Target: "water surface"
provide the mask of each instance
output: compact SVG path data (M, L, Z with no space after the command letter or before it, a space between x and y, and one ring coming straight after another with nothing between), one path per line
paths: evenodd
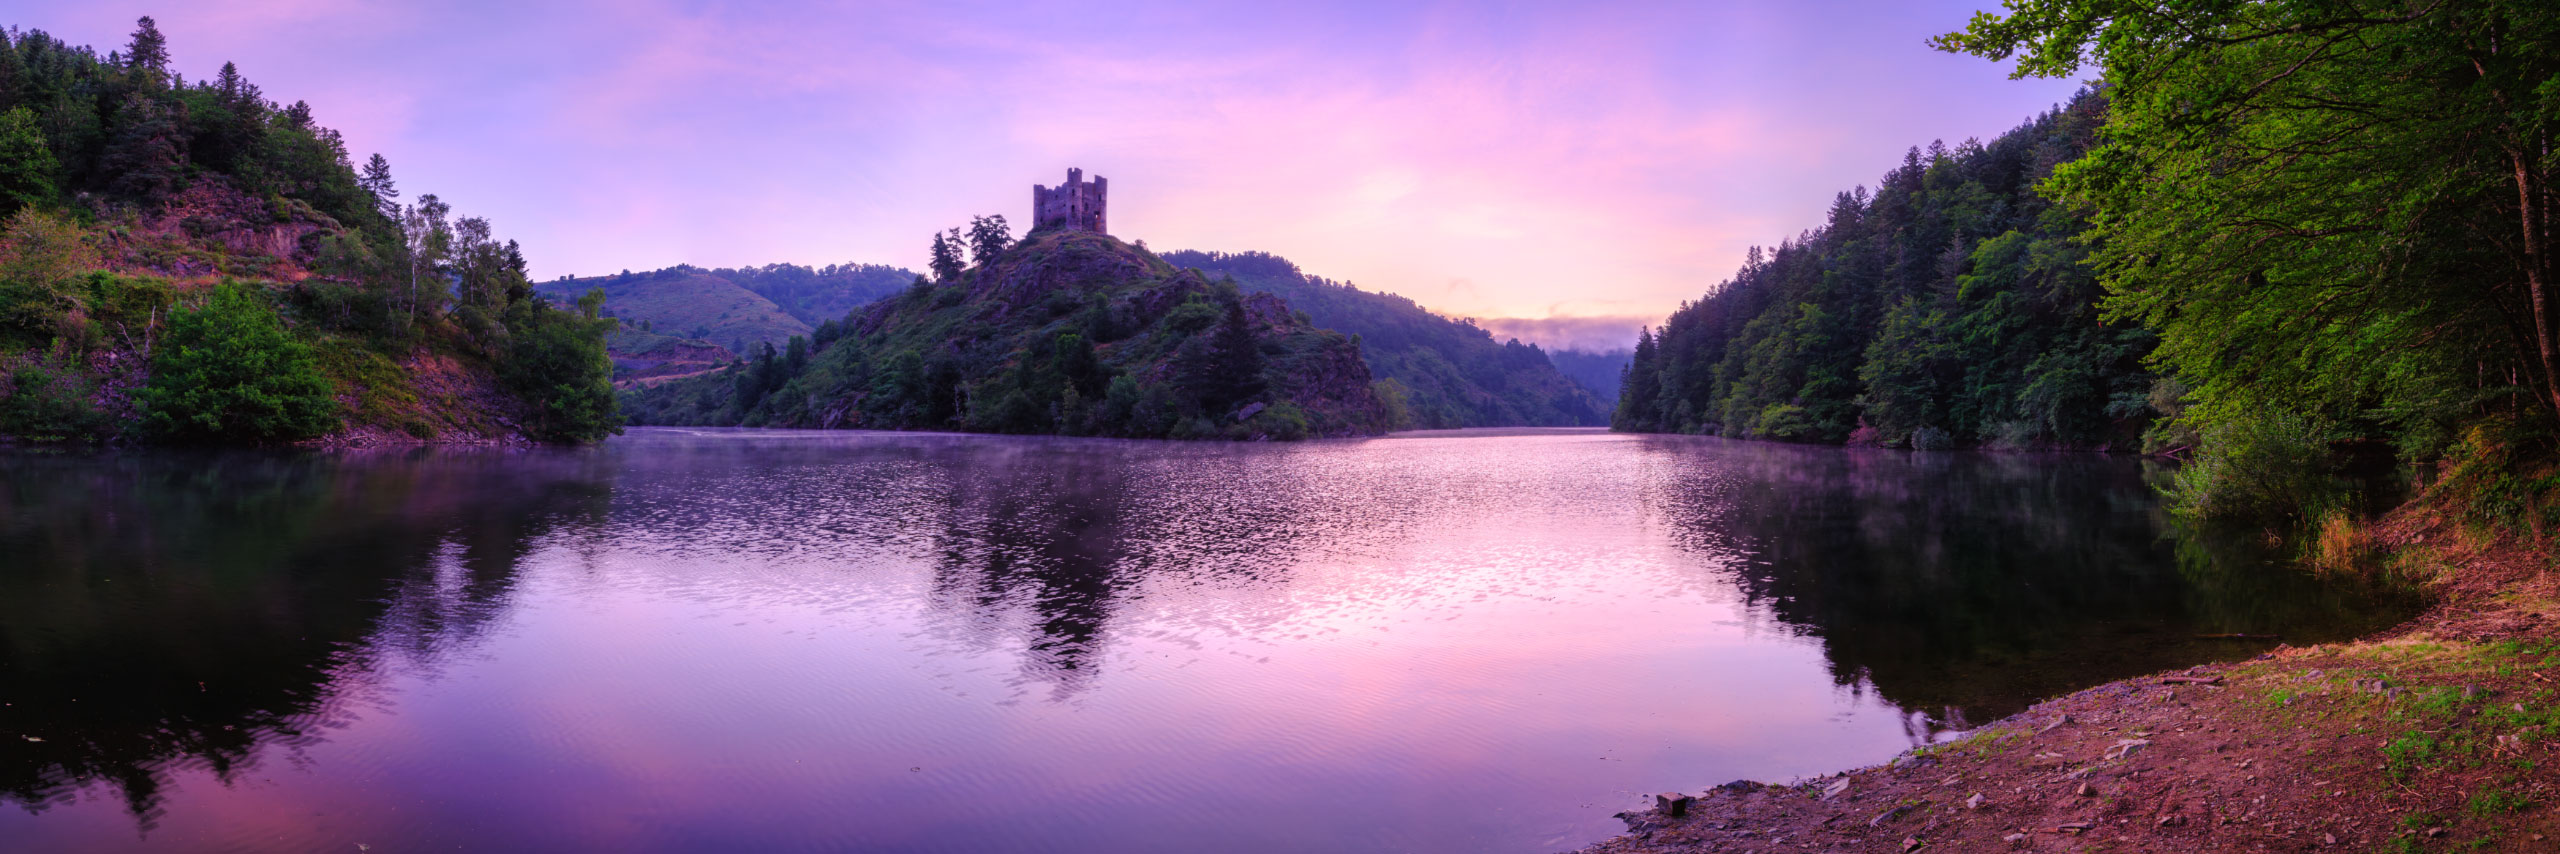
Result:
M2395 610L2354 591L2323 587L2243 546L2178 531L2157 508L2141 462L2093 456L1910 454L1567 431L1481 431L1275 446L895 434L640 430L595 449L408 450L347 455L0 452L0 834L17 850L369 850L1552 851L1603 839L1646 793L1868 765L2052 694L2138 672L2262 650L2196 634L2251 631L2313 642L2362 630Z

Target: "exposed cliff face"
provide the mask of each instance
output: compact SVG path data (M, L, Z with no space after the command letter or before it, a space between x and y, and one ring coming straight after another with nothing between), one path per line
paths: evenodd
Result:
M1267 293L1248 293L1194 270L1178 269L1133 246L1094 231L1055 230L1036 233L996 259L946 284L915 287L854 313L840 338L820 342L814 354L787 353L720 374L668 382L627 395L625 407L647 423L728 424L837 428L932 429L1141 437L1257 439L1373 435L1387 430L1393 419L1352 339L1311 325L1284 301Z
M340 223L297 202L264 200L242 192L223 176L206 174L160 205L146 210L109 212L122 218L119 228L99 230L95 238L102 266L120 272L184 280L226 276L293 282L307 278L313 254L312 238L342 231Z

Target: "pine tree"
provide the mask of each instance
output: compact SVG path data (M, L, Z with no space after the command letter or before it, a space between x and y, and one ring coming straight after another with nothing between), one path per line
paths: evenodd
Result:
M964 268L960 255L963 246L956 228L947 234L938 232L934 235L931 246L930 268L937 281L946 284L956 283Z
M367 162L358 180L359 185L375 198L375 208L388 219L395 219L398 208L396 200L399 196L388 162L381 154L375 152Z
M141 77L147 85L155 88L166 83L169 57L165 38L157 31L155 20L147 15L139 18L124 57L126 67Z
M215 90L221 102L227 105L238 102L244 83L235 63L226 61L219 71L215 86Z
M1625 431L1648 431L1656 429L1651 415L1660 394L1658 347L1650 329L1641 330L1634 352L1622 378L1620 398L1612 425L1614 429Z
M1221 415L1261 393L1266 385L1263 376L1264 361L1253 332L1250 319L1240 300L1228 301L1223 319L1210 335L1206 350L1192 361L1189 379L1205 410L1214 415Z
M118 131L100 159L99 172L108 179L108 191L147 204L156 203L175 191L186 163L184 122L176 112L156 98L139 93L130 95L117 115Z
M0 114L0 216L25 208L42 206L57 197L55 180L60 167L46 144L32 111L20 106Z
M19 47L4 32L0 32L0 111L22 106L32 106L36 91L34 80Z

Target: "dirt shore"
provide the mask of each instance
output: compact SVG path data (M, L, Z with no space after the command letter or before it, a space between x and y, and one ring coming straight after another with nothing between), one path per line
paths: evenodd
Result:
M2047 701L1957 740L1904 754L1888 764L1778 786L1738 780L1692 797L1679 816L1660 808L1624 814L1630 833L1583 849L1582 854L1835 851L2243 852L2292 851L2560 851L2560 579L2550 554L2510 541L2486 541L2424 514L2403 512L2372 534L2391 567L2437 589L2441 600L2420 618L2353 643L2278 648L2252 659L2118 681Z

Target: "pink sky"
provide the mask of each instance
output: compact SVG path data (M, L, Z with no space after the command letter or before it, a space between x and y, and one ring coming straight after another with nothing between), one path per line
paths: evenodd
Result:
M1055 184L1070 165L1111 179L1114 233L1159 249L1262 250L1289 257L1310 272L1408 296L1441 312L1482 317L1659 316L1728 276L1751 244L1771 244L1817 224L1834 192L1875 181L1911 145L1996 135L2066 97L2076 83L2006 80L2003 65L1928 51L1921 39L1961 25L1982 0L1871 3L1147 4L672 2L364 2L360 0L91 0L14 9L5 22L107 50L123 45L137 15L156 16L182 74L207 78L228 59L278 101L308 100L358 157L383 152L408 195L431 191L525 245L540 278L667 266L865 261L922 268L929 233L993 212L1023 223L1032 183Z

